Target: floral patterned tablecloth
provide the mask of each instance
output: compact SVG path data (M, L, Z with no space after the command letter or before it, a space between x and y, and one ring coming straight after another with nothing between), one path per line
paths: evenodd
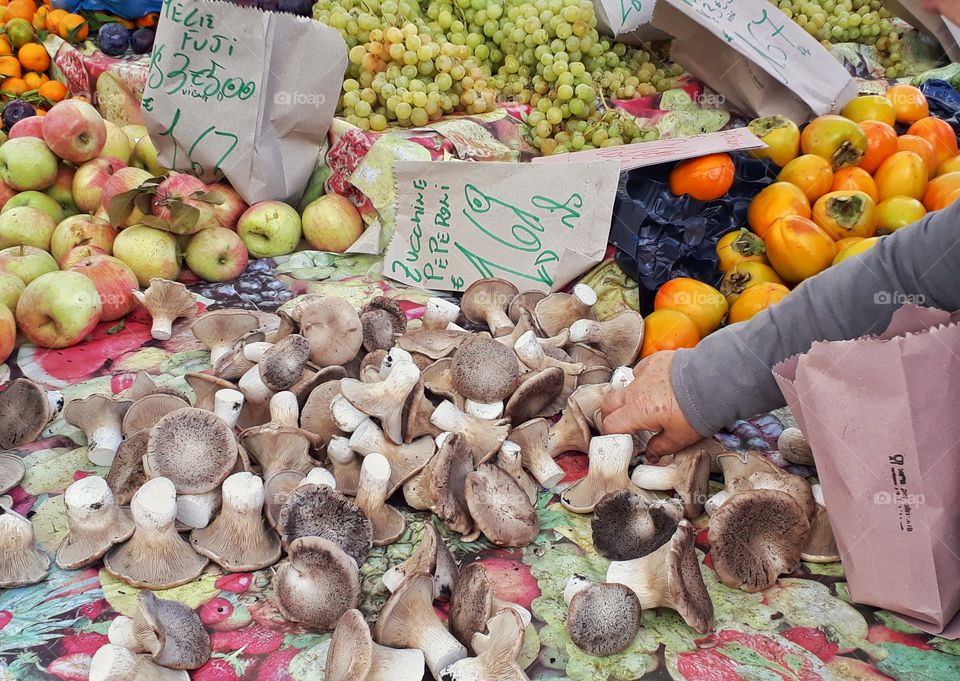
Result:
M716 607L716 631L705 637L692 632L672 610L644 611L643 628L627 652L607 658L591 657L575 647L566 634L562 588L572 573L602 581L608 563L592 549L589 517L568 513L552 495L542 494L538 501L542 530L536 541L524 549L502 550L481 541L466 545L437 524L459 562L481 561L494 579L499 596L533 610L534 622L527 632L523 655L531 679L570 679L574 681L678 679L702 681L812 681L834 679L892 679L914 681L960 679L960 644L912 631L888 613L850 604L841 566L804 564L764 593L749 594L723 587L715 576L708 554L703 560L703 575ZM138 590L112 578L98 567L72 572L52 568L48 580L36 586L0 591L0 680L85 680L92 653L107 641L107 626L118 613L132 614ZM251 574L224 574L213 565L194 583L158 593L194 607L212 635L213 659L191 677L197 681L321 681L329 636L312 633L283 620L273 601L270 569ZM85 344L57 352L22 347L10 363L13 377L24 375L62 390L68 400L94 393L115 394L129 388L137 371L148 371L157 382L190 392L182 376L209 368L209 355L193 338L186 321L177 322L172 339L161 343L150 339L148 316L140 309L121 324L102 324ZM82 434L58 417L38 441L18 451L29 469L22 485L11 491L15 510L32 517L39 546L52 554L66 530L62 493L69 484L82 477L107 472L89 464ZM269 310L301 292L335 292L359 304L375 294L398 298L412 318L422 312L423 295L357 276L330 283L302 280L275 271L307 272L259 260L237 283L195 286L204 309L232 306ZM425 514L405 512L409 528L397 544L375 549L362 568L361 610L372 620L388 595L379 576L411 553L425 522L432 522ZM738 425L722 437L728 446L761 450L775 458L774 445L783 423L770 415ZM560 461L570 483L585 474L587 460L581 455L564 455ZM699 549L705 553L706 519L700 519Z

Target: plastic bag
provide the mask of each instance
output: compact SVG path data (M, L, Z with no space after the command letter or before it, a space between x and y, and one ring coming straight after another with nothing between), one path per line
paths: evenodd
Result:
M616 261L628 276L640 282L641 310L652 310L653 293L668 280L680 276L691 277L716 286L722 277L717 268L716 243L722 235L744 226L749 203L760 190L774 181L777 169L769 161L752 159L745 155L735 154L736 179L730 191L720 199L704 203L689 196L677 197L669 190L669 175L674 163L637 169L621 174L614 210L610 241L617 249Z
M59 9L63 9L69 12L87 11L92 12L108 12L127 19L135 19L143 17L148 14L161 11L162 4L161 0L54 0L54 6Z
M960 119L958 115L960 111L960 93L948 81L936 79L929 79L921 84L920 88L926 97L930 108L930 114L947 122L953 127L955 132L960 132Z

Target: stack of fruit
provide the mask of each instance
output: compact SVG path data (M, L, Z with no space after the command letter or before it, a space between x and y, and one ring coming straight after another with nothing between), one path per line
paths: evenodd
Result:
M50 78L47 73L51 64L50 56L40 41L43 32L56 32L62 26L52 21L47 7L43 6L38 9L32 0L14 0L0 10L5 22L0 41L0 98L6 103L3 115L4 127L8 128L22 118L44 112L51 106L67 97L67 89L63 84ZM71 19L62 24L65 34L75 30L79 26Z

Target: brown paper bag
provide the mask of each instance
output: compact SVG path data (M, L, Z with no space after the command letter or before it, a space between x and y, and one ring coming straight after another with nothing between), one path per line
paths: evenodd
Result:
M891 610L922 630L954 639L960 633L960 560L960 510L956 505L960 483L960 419L956 418L960 395L960 326L946 312L906 305L898 310L884 335L849 341L815 343L808 353L788 359L774 367L774 374L812 448L830 519L840 552L853 601Z

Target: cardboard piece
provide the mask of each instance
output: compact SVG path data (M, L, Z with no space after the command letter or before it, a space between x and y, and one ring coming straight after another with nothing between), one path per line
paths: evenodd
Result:
M532 164L406 161L395 164L397 186L395 232L384 257L384 274L399 281L433 290L461 291L478 279L495 276L513 282L522 290L558 290L600 261L605 253L619 174L618 163L607 161L556 166L548 172Z
M960 394L960 325L945 312L907 305L897 310L885 334L850 341L818 342L806 354L790 358L774 367L774 374L799 425L811 444L828 514L839 549L852 600L903 614L913 626L951 639L960 635L960 555L960 518L954 505L960 481L960 423L954 413Z
M603 160L615 160L619 162L621 171L702 156L708 154L753 149L765 148L766 144L746 128L736 128L717 132L681 138L669 139L546 156L534 157L531 162L537 164L551 164L582 163Z
M926 11L918 0L887 0L884 4L886 8L916 28L930 35L936 39L952 62L960 61L960 47L957 42L960 38L960 28L938 14Z
M248 203L280 198L295 203L305 188L334 115L347 62L346 45L336 30L309 19L208 0L164 0L142 104L148 130L159 152L160 166L194 174L209 182L224 175ZM298 52L294 46L307 46L307 53Z
M714 90L724 94L733 106L745 114L761 116L782 114L800 123L812 117L839 110L847 100L857 95L857 86L843 66L817 41L767 0L657 0L653 17L653 25L675 36L670 57Z

